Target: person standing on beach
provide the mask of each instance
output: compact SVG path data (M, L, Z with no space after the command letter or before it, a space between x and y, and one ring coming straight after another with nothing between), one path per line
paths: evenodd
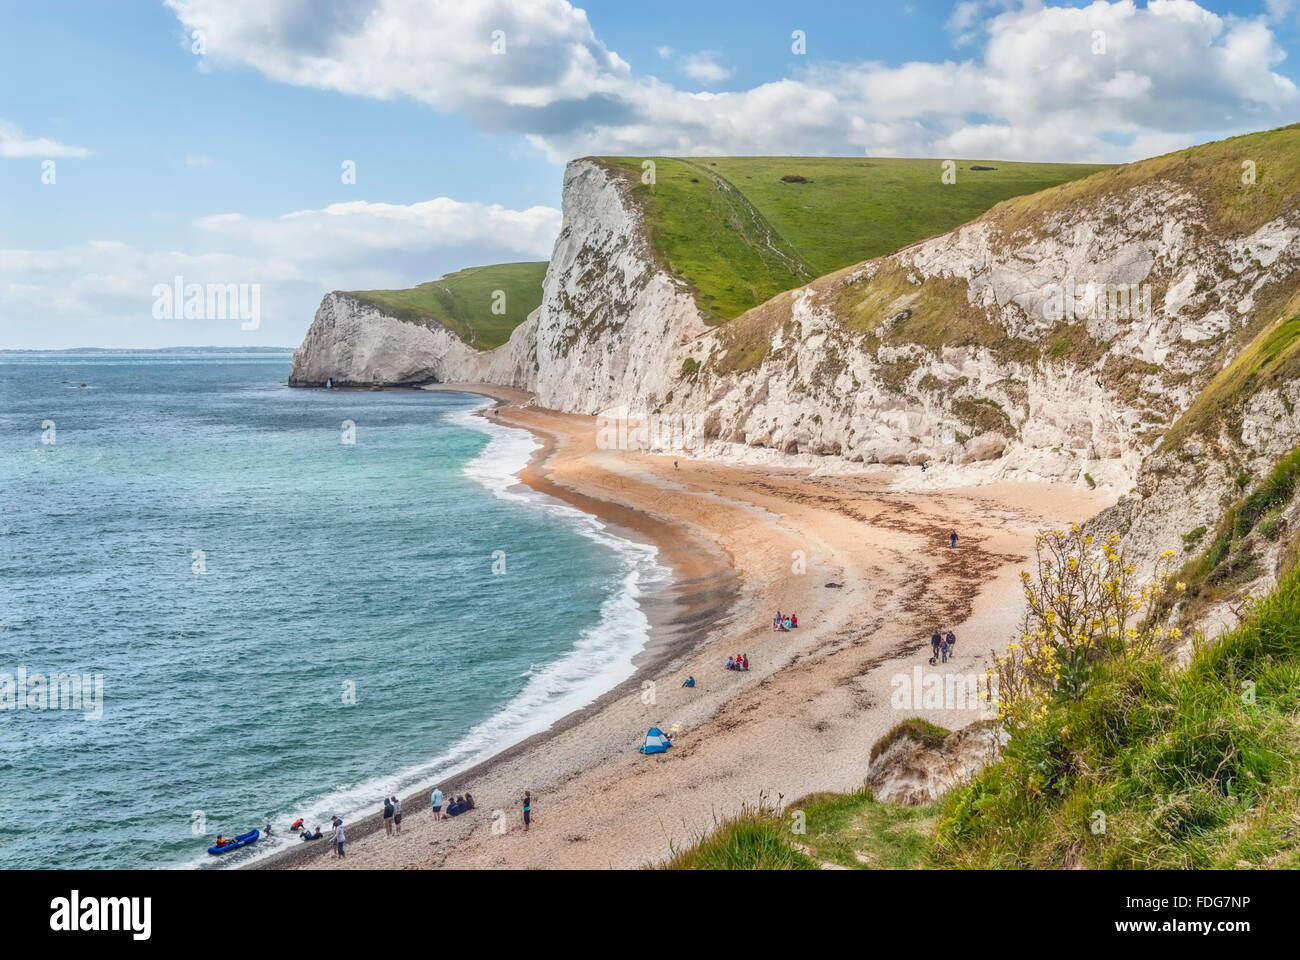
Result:
M436 785L431 795L431 802L432 810L435 821L442 819L443 794Z
M339 818L335 818L333 836L336 850L335 859L341 859L345 858L344 847L345 837L342 820Z
M946 646L949 659L954 656L955 639L955 635L950 629L945 636Z
M940 633L936 628L932 634L931 638L932 650L931 664L937 662L940 655L940 649L942 642L942 637Z
M383 822L386 835L392 836L393 832L393 819L394 810L390 799L386 796L383 801Z
M950 548L955 549L958 540L958 536L955 532L951 532L949 537L950 541Z
M522 802L522 808L524 828L526 833L529 829L531 814L531 795L529 790L525 790Z
M401 822L402 818L400 801L395 794L391 798L393 809L393 817L394 833L400 836L401 828Z

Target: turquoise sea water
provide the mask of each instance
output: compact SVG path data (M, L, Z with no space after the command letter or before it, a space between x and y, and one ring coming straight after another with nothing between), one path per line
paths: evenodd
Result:
M355 392L289 389L287 356L0 356L0 848L0 867L113 867L211 865L209 838L274 823L280 833L298 816L327 825L327 816L374 812L379 796L423 784L527 736L626 677L647 630L635 596L662 573L650 548L616 539L585 515L520 490L511 477L536 445L529 436L468 416L482 398L415 391ZM102 709L35 709L33 676L64 673L102 678ZM492 572L495 551L504 552L505 573ZM344 421L355 423L355 443L346 443ZM275 842L248 851L263 856Z

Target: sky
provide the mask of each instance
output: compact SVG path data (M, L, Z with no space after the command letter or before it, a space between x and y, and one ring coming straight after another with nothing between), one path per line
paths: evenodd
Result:
M206 345L295 346L329 290L407 287L477 263L547 259L562 223L561 188L565 161L587 155L845 155L1120 163L1300 120L1300 0L1167 0L1055 3L990 0L879 2L736 0L334 0L192 0L37 3L0 1L0 349ZM189 317L161 291L185 285L240 285L259 308L238 318L210 310Z

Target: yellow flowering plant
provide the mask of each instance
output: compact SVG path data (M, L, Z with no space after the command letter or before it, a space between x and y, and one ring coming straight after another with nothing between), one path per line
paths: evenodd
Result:
M1036 536L1034 565L1020 574L1027 606L1017 635L986 674L987 696L998 700L998 720L1010 727L1042 714L1050 698L1079 699L1094 665L1099 659L1144 656L1167 636L1158 624L1143 616L1154 598L1167 589L1174 552L1166 551L1159 559L1150 581L1138 583L1138 564L1129 557L1117 534L1099 542L1075 523L1067 530L1042 531Z

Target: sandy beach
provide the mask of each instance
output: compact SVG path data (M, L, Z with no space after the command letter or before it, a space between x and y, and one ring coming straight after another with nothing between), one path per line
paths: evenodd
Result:
M532 431L545 445L520 477L530 487L600 517L619 533L653 543L674 574L672 584L643 602L653 628L635 676L552 728L439 785L446 795L472 791L477 808L453 820L433 821L427 791L404 798L403 834L386 838L376 816L348 824L347 859L334 860L329 843L306 844L255 864L263 868L631 868L659 862L747 803L783 803L816 791L856 790L866 777L872 743L902 718L919 715L953 729L979 718L977 710L894 706L892 679L919 666L944 673L982 674L993 650L1005 648L1021 607L1018 572L1032 551L1034 531L1090 517L1113 502L1109 495L1046 484L996 484L966 489L900 493L887 467L853 476L811 476L810 471L744 466L597 448L597 420L528 406L526 394L495 387L462 386L499 401L490 418ZM951 662L930 669L928 637L935 628L954 631L958 640ZM652 725L676 733L669 753L646 757L636 750ZM774 633L771 618L776 610L798 614L798 630ZM524 833L519 803L526 788L533 794L533 828ZM724 670L727 656L743 652L750 660L747 674ZM960 534L956 550L947 545L950 531ZM694 689L680 686L689 674L697 680Z

